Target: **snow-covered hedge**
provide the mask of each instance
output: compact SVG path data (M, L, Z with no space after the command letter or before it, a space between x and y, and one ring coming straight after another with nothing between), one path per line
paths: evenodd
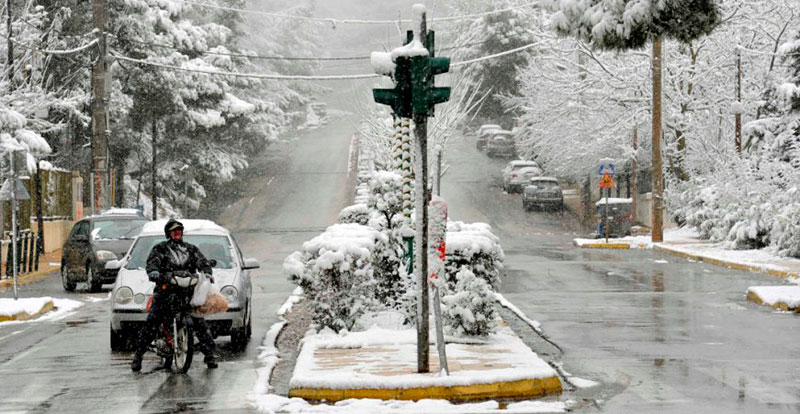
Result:
M338 222L342 224L356 224L367 225L369 221L370 211L366 204L354 204L341 210L338 217Z
M375 305L375 293L376 283L373 273L374 252L380 251L379 245L387 242L387 237L367 225L351 224L336 224L327 228L325 232L303 244L303 251L290 254L284 261L284 272L291 281L302 287L311 305L314 322L321 327L328 327L338 332L343 329L350 330L361 315Z
M472 271L464 267L455 275L456 283L454 289L442 298L442 309L443 325L447 334L458 336L487 336L497 328L496 313L494 306L495 298L494 292L485 280L475 275Z
M490 225L485 223L466 223L459 221L449 221L447 225L446 254L446 279L450 287L456 286L456 276L464 266L471 270L476 276L485 280L492 289L496 291L500 288L500 277L503 267L504 254L498 237L492 233Z

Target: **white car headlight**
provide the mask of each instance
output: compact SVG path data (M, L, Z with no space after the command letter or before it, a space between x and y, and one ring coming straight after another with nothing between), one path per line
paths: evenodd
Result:
M137 304L143 304L145 300L145 295L142 293L137 293L134 297L134 302Z
M236 301L238 298L238 291L234 286L228 285L220 289L220 293L224 296L225 296L228 302Z
M121 304L126 304L130 302L133 298L133 292L131 288L126 286L122 286L115 291L114 298L116 303Z
M96 255L97 259L103 261L117 260L118 259L116 254L110 251L104 250L97 250Z

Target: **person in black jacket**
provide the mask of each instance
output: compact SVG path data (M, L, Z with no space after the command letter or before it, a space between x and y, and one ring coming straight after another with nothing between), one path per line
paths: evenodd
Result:
M191 274L201 270L212 282L212 268L210 263L196 246L183 241L183 234L184 226L178 220L170 219L165 226L165 234L168 240L155 245L148 256L146 267L149 279L156 284L153 296L153 302L144 327L139 335L133 360L130 367L135 373L141 370L143 356L149 344L156 338L160 324L173 318L178 311L178 307L180 303L179 293L170 280L174 276ZM205 355L204 361L208 368L218 368L213 352L215 344L207 324L202 317L192 317L193 329L199 341L198 349Z

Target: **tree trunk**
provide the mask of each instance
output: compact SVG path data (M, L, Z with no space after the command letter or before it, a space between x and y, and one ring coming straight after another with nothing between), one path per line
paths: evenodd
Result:
M662 123L662 45L660 37L655 37L653 41L652 52L652 131L652 173L651 177L652 183L652 232L651 236L653 242L663 242L663 179L661 145Z
M638 164L637 157L635 154L632 163L631 193L632 205L632 217L631 222L635 224L638 220L638 216L637 212L638 208ZM633 145L634 153L638 155L638 123L634 125L633 136Z

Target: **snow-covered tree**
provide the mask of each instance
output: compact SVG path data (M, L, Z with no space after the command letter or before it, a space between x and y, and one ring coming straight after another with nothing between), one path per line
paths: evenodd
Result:
M455 275L456 283L453 292L442 297L442 311L443 325L447 334L461 337L466 336L487 336L495 330L497 326L496 317L497 313L494 307L495 297L494 292L485 280L476 276L469 268L463 268Z

